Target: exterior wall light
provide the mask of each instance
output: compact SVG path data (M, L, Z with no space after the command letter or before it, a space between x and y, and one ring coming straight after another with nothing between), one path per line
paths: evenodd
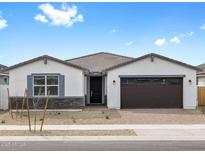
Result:
M188 80L188 81L191 85L192 81L192 80Z
M117 84L116 83L115 79L114 81L113 79L113 85Z

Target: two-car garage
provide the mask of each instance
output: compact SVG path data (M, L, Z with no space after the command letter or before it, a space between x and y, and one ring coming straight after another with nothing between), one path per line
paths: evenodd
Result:
M126 63L123 63L114 67L107 69L107 104L108 108L121 109L153 108L174 108L195 109L197 105L197 95L196 74L197 68L191 65L187 64L156 54L151 53L147 55L140 57Z
M170 78L160 77L156 78L156 77L149 78L143 77L145 78L121 78L121 108L182 108L183 106L183 79L181 78Z

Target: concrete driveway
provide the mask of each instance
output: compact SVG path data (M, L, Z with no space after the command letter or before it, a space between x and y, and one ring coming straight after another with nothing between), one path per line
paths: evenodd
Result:
M200 113L200 111L195 110L175 109L122 109L118 111L120 114L122 119L123 119L129 124L205 124L205 113L204 115Z

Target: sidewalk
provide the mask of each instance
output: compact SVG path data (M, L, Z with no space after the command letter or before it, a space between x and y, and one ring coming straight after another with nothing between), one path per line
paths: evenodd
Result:
M42 128L45 130L85 130L83 131L90 130L134 130L137 135L138 136L0 136L0 141L201 141L205 141L205 125L46 125ZM23 126L17 125L0 125L0 131L3 130L17 131L20 130L28 130L28 126L22 125ZM38 130L40 126L38 124L37 128Z
M100 125L44 125L43 128L45 130L114 130L133 129L135 130L140 129L144 129L148 130L163 129L168 130L172 129L179 130L192 130L205 129L205 124L170 124L166 125L162 124L156 125L158 124L148 125L143 124L141 125L135 124L131 125L127 124L106 125L102 125L98 124ZM0 130L28 130L28 125L0 125ZM41 125L37 125L36 128L39 129Z

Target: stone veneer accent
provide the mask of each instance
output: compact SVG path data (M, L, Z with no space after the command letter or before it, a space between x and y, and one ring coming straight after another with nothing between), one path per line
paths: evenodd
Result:
M48 103L48 105L47 109L71 109L80 108L85 106L85 98L83 97L70 97L58 98L54 98L50 97ZM12 109L16 109L18 103L18 109L22 109L22 107L23 98L21 97L11 97L12 105ZM46 100L46 98L41 98L40 97L39 102L37 109L44 109ZM30 109L34 109L33 103L32 102L33 98L29 98L29 107ZM23 107L25 110L26 108L26 106Z

